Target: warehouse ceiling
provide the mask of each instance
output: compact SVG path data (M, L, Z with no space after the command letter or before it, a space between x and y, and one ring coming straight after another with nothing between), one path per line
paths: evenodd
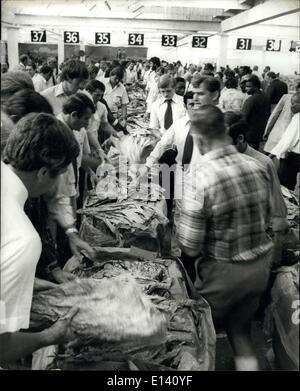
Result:
M55 26L63 28L66 26L87 29L101 26L103 28L108 28L112 31L128 30L147 33L151 41L156 41L162 32L177 33L181 39L188 35L198 33L210 35L220 32L220 23L224 20L244 11L250 8L254 2L249 0L244 1L240 0L183 0L179 1L173 0L103 0L33 0L29 1L21 0L1 1L3 26L10 25L15 25L19 27L53 28Z

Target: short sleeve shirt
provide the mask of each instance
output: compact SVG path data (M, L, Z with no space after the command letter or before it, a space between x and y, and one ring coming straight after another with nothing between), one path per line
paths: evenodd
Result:
M110 110L114 113L118 111L118 104L123 105L127 105L129 102L129 100L126 89L123 84L119 83L118 85L113 88L112 87L110 83L110 79L108 78L104 81L106 89L105 90L104 98L106 101Z

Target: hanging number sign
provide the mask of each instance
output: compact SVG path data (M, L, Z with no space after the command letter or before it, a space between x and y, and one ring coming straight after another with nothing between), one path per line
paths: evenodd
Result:
M40 31L32 30L31 33L31 42L46 42L46 31Z
M291 52L300 52L300 41L291 41L291 46L289 50Z
M203 36L193 36L192 43L192 47L197 48L207 48L207 46L208 38Z
M133 46L143 46L144 44L144 34L130 33L128 36L128 45Z
M64 43L79 43L79 32L64 31Z
M275 51L279 52L281 49L281 40L276 41L275 39L269 39L268 41L267 39L266 47L266 51Z
M95 32L95 44L103 45L110 44L110 33L97 32L96 34Z
M176 47L177 45L177 35L162 35L162 46L172 47Z
M238 38L237 41L236 49L241 50L251 50L252 40L253 39L245 38Z

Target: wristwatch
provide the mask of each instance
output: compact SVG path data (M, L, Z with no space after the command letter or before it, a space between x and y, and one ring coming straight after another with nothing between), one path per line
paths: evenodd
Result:
M65 234L68 235L73 233L77 233L77 234L79 233L77 229L74 227L69 227L71 228L67 228L65 231Z

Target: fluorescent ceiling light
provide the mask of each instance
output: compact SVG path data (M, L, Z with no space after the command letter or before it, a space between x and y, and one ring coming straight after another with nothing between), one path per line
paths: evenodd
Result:
M104 2L108 9L111 11L111 7L107 0Z

